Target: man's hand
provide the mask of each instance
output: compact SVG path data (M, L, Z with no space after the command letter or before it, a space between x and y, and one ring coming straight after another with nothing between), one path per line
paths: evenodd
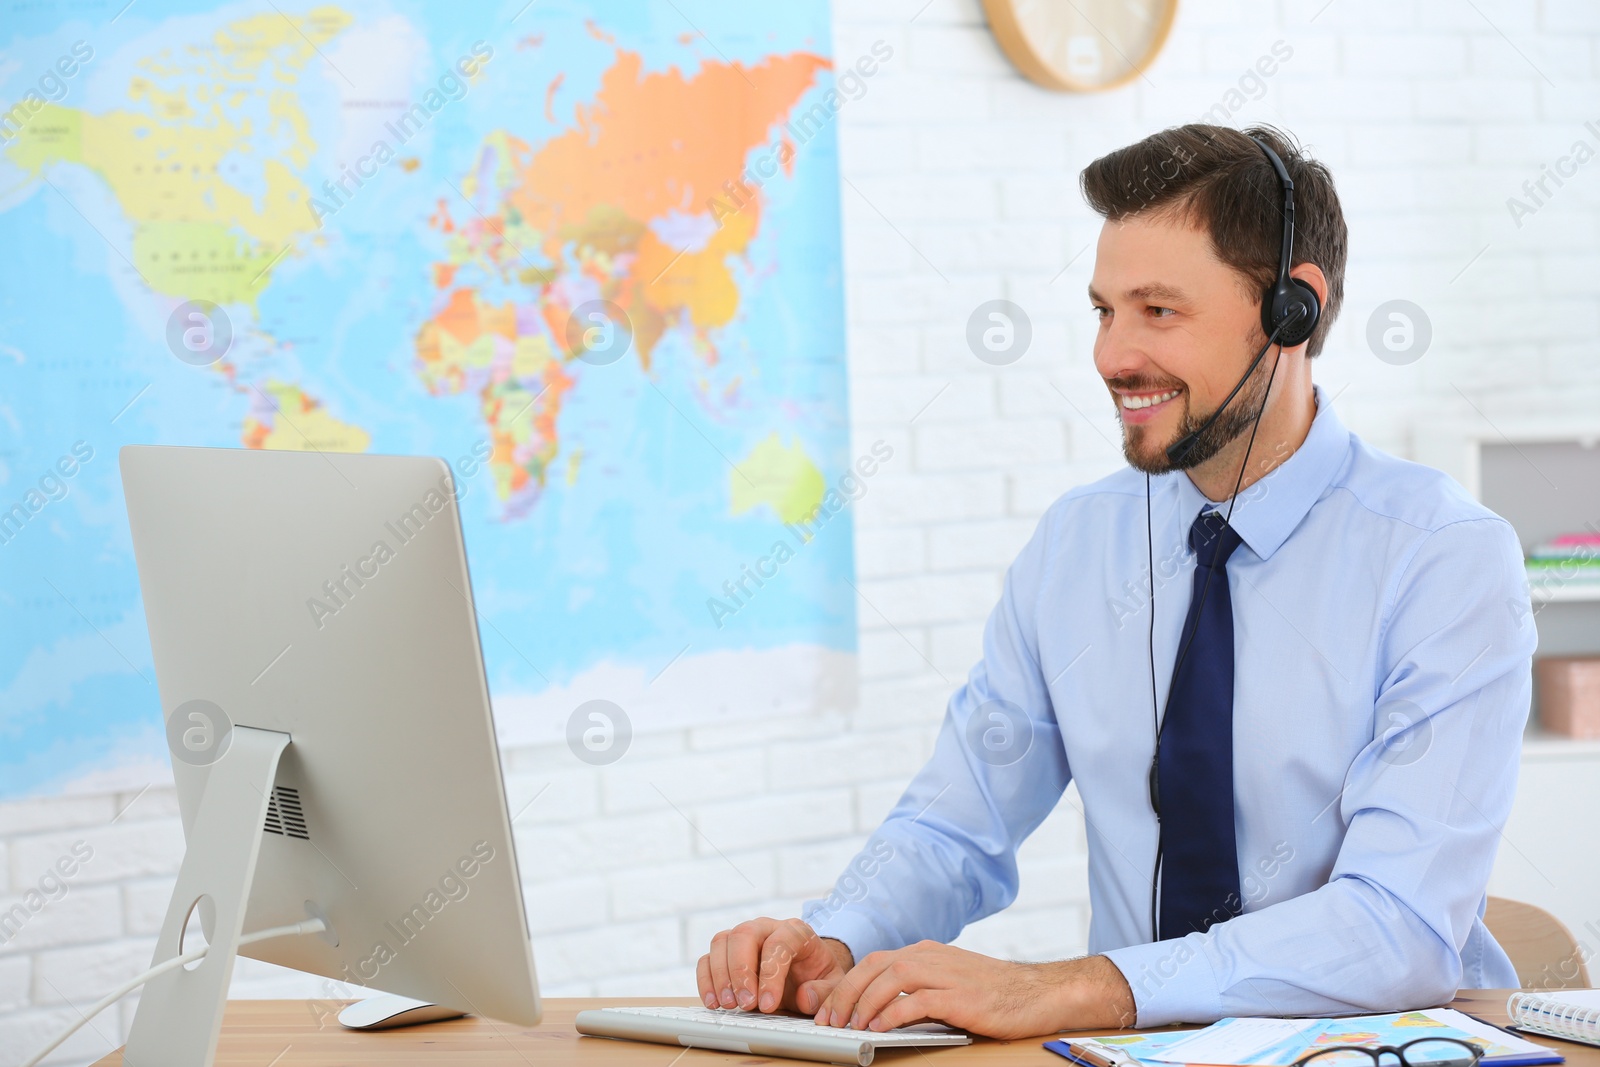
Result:
M1102 955L1060 962L1032 964L1003 961L936 942L926 941L899 950L870 953L837 984L814 1014L818 1024L882 1031L931 1019L980 1035L1005 1039L1042 1035L1069 1028L1134 1026L1136 1009L1131 990L1118 968Z
M808 924L797 918L782 920L760 917L714 935L709 952L698 960L697 977L700 995L708 1007L739 1008L769 1012L784 1008L810 1014L816 1013L827 995L853 965L852 952L840 941L820 938Z

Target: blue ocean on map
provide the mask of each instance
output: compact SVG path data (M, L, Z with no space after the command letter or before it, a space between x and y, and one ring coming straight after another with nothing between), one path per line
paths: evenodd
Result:
M161 708L118 474L118 448L129 443L438 455L453 466L496 715L511 740L555 737L574 701L593 694L636 708L635 731L720 712L803 713L849 688L856 639L850 475L835 118L838 107L826 0L748 7L716 3L458 4L375 2L202 4L143 0L123 10L44 1L17 8L0 28L0 328L0 797L139 785L166 767Z

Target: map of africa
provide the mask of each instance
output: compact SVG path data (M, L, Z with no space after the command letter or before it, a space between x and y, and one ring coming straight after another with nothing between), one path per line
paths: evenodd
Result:
M492 693L503 741L555 739L580 701L604 697L629 713L635 731L737 715L834 707L853 700L855 625L849 483L835 112L827 0L767 6L641 2L459 5L381 0L295 5L144 0L121 11L43 0L7 14L0 38L0 404L0 796L140 786L167 772L162 720L117 469L118 447L138 443L441 455L456 478Z

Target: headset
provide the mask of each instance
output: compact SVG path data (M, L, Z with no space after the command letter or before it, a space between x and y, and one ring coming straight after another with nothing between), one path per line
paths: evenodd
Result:
M1197 429L1184 435L1166 449L1167 460L1175 469L1192 451L1200 439L1218 420L1256 370L1270 348L1277 347L1263 400L1252 422L1251 432L1224 520L1229 523L1284 346L1292 348L1306 342L1320 319L1321 306L1314 289L1291 276L1294 229L1294 185L1282 160L1266 142L1252 135L1250 139L1263 151L1280 181L1283 197L1283 229L1277 277L1264 293L1261 312L1262 326L1268 338L1234 387L1213 413ZM1149 622L1148 639L1154 742L1148 778L1149 797L1158 825L1157 851L1151 883L1150 911L1152 942L1159 940L1158 897L1162 860L1159 832L1161 817L1159 778L1159 761L1165 708L1158 706L1154 646L1155 610L1155 580L1149 473L1145 474L1146 491L1147 562L1149 570ZM1194 637L1192 632L1179 650L1171 676L1176 679ZM1214 570L1208 570L1196 612L1203 606Z

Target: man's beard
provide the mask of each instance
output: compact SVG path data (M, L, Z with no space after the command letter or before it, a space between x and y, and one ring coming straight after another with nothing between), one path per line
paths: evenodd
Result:
M1264 404L1270 381L1269 367L1263 362L1233 401L1211 425L1201 430L1210 415L1197 415L1187 409L1189 393L1184 386L1185 413L1176 436L1160 446L1153 456L1141 455L1134 446L1151 435L1145 426L1124 424L1124 455L1128 463L1136 469L1147 474L1160 474L1172 471L1193 469L1217 455L1230 443L1251 428ZM1169 460L1166 449L1198 430L1198 434L1177 462ZM1144 383L1118 381L1114 383L1125 388L1146 388Z

